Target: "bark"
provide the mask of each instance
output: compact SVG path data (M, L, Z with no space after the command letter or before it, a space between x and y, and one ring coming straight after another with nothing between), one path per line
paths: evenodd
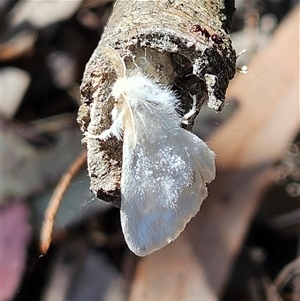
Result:
M81 87L82 103L78 116L78 121L83 132L88 130L91 134L99 134L111 125L110 113L113 107L114 99L110 98L111 87L116 78L124 75L123 59L126 67L125 75L130 74L131 70L138 68L145 74L174 89L181 98L183 113L188 111L192 106L192 100L191 95L197 95L197 110L199 111L204 101L208 100L208 107L220 112L224 104L225 94L229 81L235 75L236 57L228 33L228 28L234 8L233 1L183 0L178 1L166 0L155 1L127 0L120 0L115 3L113 12L101 39L86 68ZM120 202L120 186L122 159L122 142L112 139L104 142L96 139L85 138L83 142L87 146L88 166L91 183L90 188L98 197L106 201L112 201L117 206Z

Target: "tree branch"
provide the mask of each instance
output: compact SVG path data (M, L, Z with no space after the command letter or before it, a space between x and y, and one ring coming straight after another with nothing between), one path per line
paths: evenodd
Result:
M183 114L190 110L192 106L192 95L197 95L197 111L198 113L204 101L208 100L208 106L217 111L222 109L229 80L234 77L236 64L236 54L232 47L227 28L233 13L232 1L192 0L173 1L169 0L152 1L128 0L119 0L115 4L111 17L99 43L86 68L81 87L82 103L78 116L78 121L82 130L95 134L99 134L111 126L110 113L113 107L114 99L110 98L111 87L117 77L124 76L122 60L128 73L134 69L139 69L146 75L175 90L180 97L182 104ZM86 137L84 141L87 149L89 175L91 179L90 189L100 198L106 201L113 201L117 206L120 201L120 189L122 142L112 139L104 142Z

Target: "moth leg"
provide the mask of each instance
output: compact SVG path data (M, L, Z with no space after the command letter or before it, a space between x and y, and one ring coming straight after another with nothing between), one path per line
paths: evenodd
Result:
M98 138L101 140L104 140L105 141L113 136L112 127L109 127L111 128L104 130L99 136L98 134Z
M103 137L99 139L105 140L111 137L111 136L115 136L118 140L122 140L123 130L124 111L117 105L116 104L111 113L113 123L109 129L104 131L100 136L102 136Z
M192 107L189 112L186 113L183 117L181 123L182 121L182 123L187 125L189 122L189 118L193 116L196 112L197 114L197 107L196 109L197 100L196 95L192 95L193 100L193 104Z
M249 72L248 66L236 66L236 72L243 74L248 74ZM246 49L243 49L243 50L239 52L236 56L236 58L239 58L242 54L246 52Z
M113 136L115 136L118 140L122 140L123 128L123 111L117 106L115 106L112 111L111 113L113 122L110 128L103 131L101 134L97 135L86 132L83 134L91 138L98 139L105 141Z
M111 130L110 128L104 131L100 134L96 135L97 134L93 134L87 131L82 135L89 137L90 138L103 140L105 141L112 136Z
M239 57L248 50L244 49L240 51L236 56L237 59Z

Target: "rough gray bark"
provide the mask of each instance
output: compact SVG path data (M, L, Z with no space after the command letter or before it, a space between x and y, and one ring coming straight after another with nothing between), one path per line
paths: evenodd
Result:
M113 107L114 99L110 97L111 87L116 78L124 75L122 59L126 67L126 75L130 74L131 70L138 69L155 80L170 87L176 91L182 102L182 113L189 111L193 105L191 95L197 95L197 112L206 99L210 108L217 111L222 109L229 80L234 77L236 65L236 54L232 47L227 28L233 12L233 1L217 0L182 0L178 1L166 0L155 1L127 0L120 0L115 3L113 12L101 39L86 68L81 87L82 103L78 116L78 122L83 132L88 131L94 134L99 134L111 126L111 118L110 113ZM103 141L86 137L83 141L87 148L88 156L88 168L91 181L91 190L100 198L106 201L111 201L117 206L120 201L120 187L122 156L122 142L115 139ZM191 126L194 120L190 120Z

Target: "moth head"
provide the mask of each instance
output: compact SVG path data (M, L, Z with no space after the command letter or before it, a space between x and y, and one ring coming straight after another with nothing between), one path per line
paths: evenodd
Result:
M125 99L128 102L132 108L135 108L139 106L141 100L145 99L145 92L143 88L144 88L140 83L140 78L139 74L134 76L130 77L122 77L117 79L112 88L112 95L118 104L123 104Z

